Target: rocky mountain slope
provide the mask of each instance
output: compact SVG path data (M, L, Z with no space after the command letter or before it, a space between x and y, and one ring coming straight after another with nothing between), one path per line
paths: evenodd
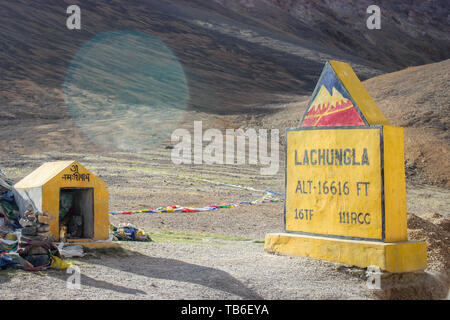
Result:
M125 1L30 1L4 1L0 15L0 34L1 40L0 63L2 82L1 93L7 88L17 86L16 80L31 80L29 92L36 85L44 90L62 88L67 70L78 50L97 34L121 30L131 30L157 37L171 49L185 71L190 90L189 107L217 113L245 112L250 108L291 99L296 96L309 94L324 62L330 58L351 62L361 79L413 65L419 65L448 58L450 42L446 12L446 1L381 1L382 13L382 30L368 30L365 25L368 15L364 12L371 1L292 1L272 0L220 1L182 0L148 1L137 0ZM79 4L82 16L81 30L67 30L66 25L66 8L72 4ZM42 112L34 112L16 104L13 114L17 117L49 117L52 110L41 106ZM143 53L138 43L137 52L143 59L156 52L157 47ZM111 59L111 65L124 64L130 61L116 61L114 56L97 59ZM28 94L21 89L13 94L23 97ZM2 95L0 102L2 107L10 101ZM120 47L111 46L110 50L120 50ZM61 100L52 104L61 105Z
M414 65L420 65L448 58L450 36L448 32L449 27L448 12L448 1L443 0L431 1L414 0L410 1L395 1L383 0L375 2L368 0L344 0L340 1L330 0L320 1L294 0L214 0L236 12L244 12L254 19L262 16L261 12L270 13L265 15L265 24L277 29L282 33L287 33L298 38L325 45L330 48L334 48L380 64L398 69ZM366 13L367 8L374 4L380 7L381 13L381 30L369 30L366 26L366 20L370 14Z

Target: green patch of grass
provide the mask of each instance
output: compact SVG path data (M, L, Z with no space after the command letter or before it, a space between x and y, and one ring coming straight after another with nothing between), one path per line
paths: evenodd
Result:
M32 274L33 273L26 272L20 269L13 267L7 267L9 268L1 269L0 270L0 283L9 281L11 278L19 276L24 276L28 274Z
M110 170L111 169L123 171L138 171L151 174L158 174L160 175L169 174L169 172L167 170L151 168L152 167L134 166L123 166L119 167L115 166L111 166Z
M223 180L217 176L202 174L204 175L188 174L185 173L181 174L175 174L171 171L165 169L141 166L138 165L146 162L138 161L133 161L133 165L125 165L118 167L116 166L112 166L108 169L119 170L121 171L116 174L124 175L124 171L135 172L135 171L142 172L150 174L154 174L167 177L167 176L172 177L181 178L189 180L195 180L199 183L205 184L209 184L209 182L198 180L195 179L205 179L213 181L218 181L227 183L232 184L241 184L243 185L250 184L252 180L251 178L240 178L236 177L225 179L225 181L221 181ZM90 169L97 169L96 165L91 165ZM127 160L126 162L131 162ZM111 173L108 174L112 175Z
M251 241L252 239L241 237L230 236L224 235L218 235L207 233L196 233L182 232L164 231L154 233L150 233L151 238L156 242L169 242L186 243L201 244L218 245L222 244L227 241Z
M265 240L254 240L253 243L260 244L264 244L265 242Z
M0 281L3 282L9 281L14 275L17 271L17 269L15 268L7 267L9 268L1 269L0 270Z

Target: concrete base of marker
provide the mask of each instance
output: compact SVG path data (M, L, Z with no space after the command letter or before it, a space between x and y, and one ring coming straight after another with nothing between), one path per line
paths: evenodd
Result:
M272 233L265 236L265 251L272 253L277 253L289 255L309 257L319 259L365 268L371 266L377 266L381 269L393 273L409 272L423 270L427 267L427 248L425 242L409 241L394 243L387 243L371 241L348 240L324 237L302 235L287 233Z
M87 239L68 239L66 243L64 244L68 246L71 245L79 245L88 248L120 248L120 244L116 242L108 241L94 241Z

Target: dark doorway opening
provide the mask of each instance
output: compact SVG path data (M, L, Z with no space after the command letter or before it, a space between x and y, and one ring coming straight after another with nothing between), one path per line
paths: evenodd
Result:
M93 188L72 188L60 188L60 203L59 222L60 236L69 239L93 239L94 235L94 195Z

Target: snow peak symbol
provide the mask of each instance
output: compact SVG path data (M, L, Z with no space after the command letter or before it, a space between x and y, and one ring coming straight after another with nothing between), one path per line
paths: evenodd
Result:
M367 148L363 148L362 152L358 152L355 148L351 149L312 149L308 150L306 148L303 153L299 152L295 149L295 165L334 165L338 166L347 165L357 166L362 165L370 166Z
M325 85L322 85L314 100L312 102L305 116L302 126L312 126L316 127L321 126L329 126L338 122L342 125L364 125L364 122L361 118L357 110L350 99L346 98L333 86L331 91L331 95Z

